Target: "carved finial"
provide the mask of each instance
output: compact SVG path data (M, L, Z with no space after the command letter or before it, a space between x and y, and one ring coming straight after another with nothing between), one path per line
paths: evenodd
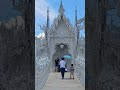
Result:
M62 0L61 1L61 2L59 10L60 15L63 15L65 11L63 5L62 4Z
M75 7L75 25L77 28L77 7Z
M49 27L49 8L47 8L47 27Z

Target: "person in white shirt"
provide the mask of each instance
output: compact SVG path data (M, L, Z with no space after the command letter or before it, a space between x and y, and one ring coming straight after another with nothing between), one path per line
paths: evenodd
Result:
M64 75L65 71L66 63L64 60L64 58L62 58L60 62L60 68L62 79L64 79Z

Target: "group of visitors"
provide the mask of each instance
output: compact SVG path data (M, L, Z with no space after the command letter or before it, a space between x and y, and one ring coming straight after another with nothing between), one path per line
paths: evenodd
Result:
M65 61L64 58L64 57L59 61L58 57L56 61L55 59L55 71L60 71L61 73L62 79L64 79L64 76L66 69L67 66ZM74 68L73 64L71 64L70 71L70 79L72 79L73 78L74 80Z

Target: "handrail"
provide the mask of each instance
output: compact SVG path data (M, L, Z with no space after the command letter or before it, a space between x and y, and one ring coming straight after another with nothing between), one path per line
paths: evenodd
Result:
M36 68L35 72L36 70L35 77L36 75L35 80L35 90L41 90L43 87L47 79L50 72L50 61L48 60L44 60L49 58L43 58L45 59L40 58L42 59L36 60L36 63L35 67L36 65L35 69Z
M85 86L85 58L82 57L80 58L77 57L75 60L75 72L80 81L81 84Z

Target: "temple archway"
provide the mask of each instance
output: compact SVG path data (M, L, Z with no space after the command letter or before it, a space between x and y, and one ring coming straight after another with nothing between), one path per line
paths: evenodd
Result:
M70 54L71 55L69 51L69 46L66 44L60 43L62 44L56 44L55 48L55 52L52 57L52 67L53 65L52 69L54 72L55 68L55 61L58 57L60 61L61 59L64 55L66 55ZM66 59L65 57L65 60L67 64L67 68L69 69L70 65L71 65L72 59ZM68 71L69 71L70 70L68 70Z

